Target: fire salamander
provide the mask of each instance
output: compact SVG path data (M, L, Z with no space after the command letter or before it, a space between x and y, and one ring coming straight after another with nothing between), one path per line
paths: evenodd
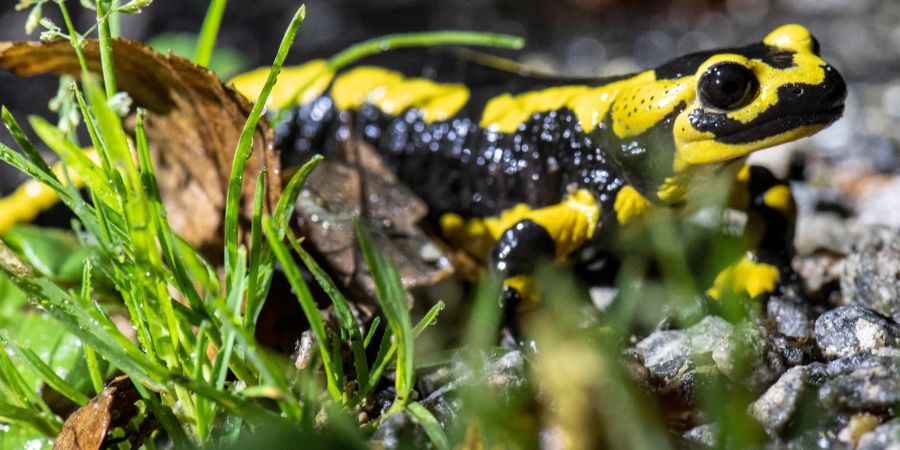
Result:
M792 251L794 203L789 187L763 168L744 166L749 153L816 133L841 117L847 86L837 71L819 57L819 44L804 26L786 25L772 31L761 43L686 55L649 71L614 78L583 80L561 79L460 60L449 63L451 78L428 64L413 73L362 65L334 74L320 60L287 70L276 88L273 107L297 102L275 132L286 164L297 164L315 152L332 153L339 141L354 137L374 146L402 181L425 200L446 239L480 259L505 277L508 293L533 295L528 275L536 260L547 257L559 261L582 258L585 253L608 254L619 229L660 208L687 210L714 174L728 174L743 199L738 206L748 213L747 234L754 236L755 249L720 272L708 294L717 297L727 291L756 296L774 291L788 264L782 264ZM253 96L258 76L251 73L235 80L237 88ZM298 85L311 86L302 92L289 92Z

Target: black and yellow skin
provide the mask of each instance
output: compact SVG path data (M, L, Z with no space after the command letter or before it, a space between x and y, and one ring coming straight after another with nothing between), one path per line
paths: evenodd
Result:
M615 78L583 80L560 79L466 59L444 59L439 65L420 64L415 71L398 72L385 67L357 66L335 75L320 60L290 70L276 88L276 100L293 99L299 103L276 128L285 164L298 164L315 152L330 153L341 139L361 139L373 145L402 180L429 204L433 216L448 240L483 260L507 278L507 286L519 292L529 291L527 274L538 259L576 260L586 255L609 256L618 231L656 207L690 211L692 200L709 185L709 177L728 173L741 193L738 207L747 211L756 251L721 272L709 294L717 297L726 289L758 295L770 291L784 275L773 262L789 258L793 228L793 201L789 189L761 168L742 169L746 156L757 150L811 135L841 117L846 88L840 74L818 56L818 44L804 27L789 24L773 31L759 44L686 55L655 69ZM238 89L253 95L255 79L253 73L235 80ZM290 92L297 85L308 86L304 91Z

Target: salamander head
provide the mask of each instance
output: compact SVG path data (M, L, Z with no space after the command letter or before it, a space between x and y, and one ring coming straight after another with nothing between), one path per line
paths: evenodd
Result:
M762 43L738 49L692 55L655 70L657 78L678 75L679 67L699 62L693 74L693 96L675 119L672 130L675 144L675 165L689 166L724 162L744 157L754 151L811 135L836 121L842 115L847 86L839 73L819 57L818 43L808 30L798 25L785 25L771 32Z
M604 120L604 128L612 130L606 135L614 156L629 182L644 194L675 202L683 201L687 190L684 184L696 182L696 174L718 172L758 150L811 135L832 123L842 115L847 86L838 72L819 57L817 42L803 26L785 25L773 31L760 43L738 48L715 50L687 55L604 88L615 98Z

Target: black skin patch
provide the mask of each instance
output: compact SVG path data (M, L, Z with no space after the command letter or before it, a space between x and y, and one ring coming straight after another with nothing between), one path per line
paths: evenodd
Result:
M411 110L398 117L386 114L370 104L355 112L336 112L331 98L324 96L290 111L287 119L276 127L276 145L282 149L282 164L286 167L299 165L316 153L328 155L337 147L337 141L351 137L365 140L374 147L397 176L429 205L432 217L437 218L446 213L455 213L465 218L494 216L520 203L536 208L558 203L567 193L568 186L574 185L588 190L601 205L601 211L614 211L613 202L618 191L625 183L618 166L610 161L610 144L582 131L574 113L566 109L535 114L512 134L482 129L476 121L461 114L448 121L425 123L418 111Z
M718 142L729 144L741 144L757 141L805 125L827 125L837 120L843 112L843 105L847 92L846 85L842 77L830 66L825 66L825 78L822 83L817 85L803 84L787 84L778 88L779 102L761 113L747 124L730 118L725 114L704 109L698 109L691 112L688 119L696 130L714 133Z
M505 231L493 246L489 257L488 264L490 268L507 277L531 273L534 269L536 264L542 260L548 260L554 258L556 243L545 229L531 220L522 220Z
M760 43L738 48L717 49L689 54L669 62L655 69L657 79L675 79L690 75L694 75L705 61L715 55L725 53L739 54L749 59L760 60L773 68L784 69L794 66L793 51L787 50Z

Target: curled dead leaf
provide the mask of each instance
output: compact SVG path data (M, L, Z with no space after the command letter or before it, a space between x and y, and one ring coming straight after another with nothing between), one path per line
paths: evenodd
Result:
M406 288L412 291L432 285L452 275L453 268L446 254L419 226L427 214L427 205L395 177L371 146L359 140L351 139L342 143L341 154L322 162L309 178L297 203L298 218L306 240L314 253L322 256L327 263L333 277L353 292L362 293L361 298L374 298L375 285L367 270L354 232L353 219L358 217L371 233L376 247L395 264Z
M128 376L120 376L110 382L103 391L68 417L54 443L54 450L93 450L112 447L106 438L109 430L119 427L127 428L130 421L138 414L139 410L135 403L141 398ZM137 448L156 426L153 420L145 420L140 424L140 429L129 437L133 448Z
M149 110L146 128L159 184L170 222L177 233L215 260L221 256L223 215L226 189L235 150L242 128L251 109L251 103L210 71L174 55L164 55L138 42L116 38L113 42L116 80L119 89L129 93L135 105ZM74 50L68 41L0 43L0 66L22 77L47 73L80 75L80 68ZM249 224L256 176L262 170L267 170L267 191L265 210L274 205L281 193L280 168L271 129L263 119L257 128L242 187L242 219ZM83 49L90 71L100 72L98 45L96 41L87 41Z

